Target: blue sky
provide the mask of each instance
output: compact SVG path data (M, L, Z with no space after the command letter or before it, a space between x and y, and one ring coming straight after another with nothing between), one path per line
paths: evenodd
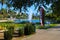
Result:
M6 4L3 4L3 8L7 9L5 8L7 7ZM2 6L0 3L0 10Z

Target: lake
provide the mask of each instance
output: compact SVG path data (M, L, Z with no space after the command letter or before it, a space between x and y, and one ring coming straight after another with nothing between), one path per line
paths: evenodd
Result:
M13 21L16 23L27 22L29 22L29 20L27 19L17 19ZM31 22L34 23L39 23L40 21L41 20L32 19Z
M29 22L29 20L27 19L18 19L14 20L14 23L20 23L25 22ZM34 19L32 19L31 22L34 23L40 23L40 20ZM45 24L50 24L51 22L47 20L46 19Z

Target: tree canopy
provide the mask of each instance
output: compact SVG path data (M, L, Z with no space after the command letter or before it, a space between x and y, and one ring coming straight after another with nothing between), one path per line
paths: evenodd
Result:
M43 7L47 8L46 5L49 5L51 3L52 4L51 9L53 12L53 14L57 16L58 17L59 17L60 7L60 0L0 0L0 2L3 6L4 3L7 4L7 5L9 9L12 5L13 6L15 10L20 10L21 13L23 7L24 10L27 10L27 7L31 7L33 4L35 7L36 8L40 6L45 6Z
M52 9L54 13L58 13L59 16L60 10L60 0L59 0L55 2L54 2L52 6Z
M59 10L60 6L57 6L60 4L60 0L0 0L0 2L3 6L3 3L6 3L8 7L13 6L15 10L18 9L19 9L21 13L22 8L25 10L27 10L27 7L31 7L29 6L35 5L36 8L42 5L43 6L46 8L47 8L46 5L49 5L51 2L52 6L51 5L53 12L58 13L60 12L60 8ZM57 12L57 10L58 10L58 11Z
M39 6L41 3L44 6L45 6L44 3L48 4L52 2L52 0L49 0L49 1L48 0L10 0L12 5L13 5L14 8L16 9L20 9L20 12L21 12L21 9L23 7L24 10L26 10L26 8L32 6L32 5L35 5L36 7ZM50 2L51 1L51 2Z
M26 8L31 6L34 5L35 5L36 9L38 7L36 6L41 6L41 5L45 7L45 9L47 4L48 6L51 2L52 6L52 10L55 12L60 13L57 11L60 7L60 6L57 5L60 4L60 0L9 0L14 8L16 9L20 9L20 13L21 11L22 6L24 10L28 9ZM60 11L60 10L59 9L59 11Z

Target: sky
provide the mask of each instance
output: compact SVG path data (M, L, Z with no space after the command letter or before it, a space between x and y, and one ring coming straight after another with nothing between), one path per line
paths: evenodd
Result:
M3 4L3 8L5 9L7 7L6 4ZM0 11L2 6L0 3Z

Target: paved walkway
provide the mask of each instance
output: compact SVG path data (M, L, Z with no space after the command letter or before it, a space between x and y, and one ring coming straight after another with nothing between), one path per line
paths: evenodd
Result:
M60 40L60 29L58 25L57 29L55 26L55 28L51 28L46 30L42 29L37 29L36 34L34 34L30 36L23 37L22 39L16 38L18 39L14 38L16 39L12 38L15 40L15 39L18 40Z

